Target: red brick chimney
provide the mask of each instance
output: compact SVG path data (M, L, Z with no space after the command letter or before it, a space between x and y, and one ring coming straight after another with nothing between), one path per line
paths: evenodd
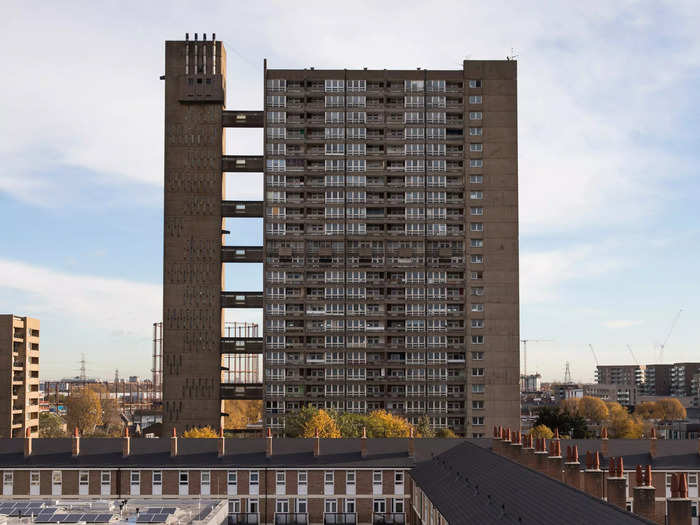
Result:
M267 459L268 458L272 456L272 437L271 430L268 426L267 430L266 441L266 451L265 455Z
M170 443L171 447L170 448L170 453L171 457L176 457L178 454L178 439L177 432L175 427L173 427L172 432Z
M32 438L30 428L26 428L24 442L24 456L25 458L31 456L32 452Z
M320 454L320 439L319 432L320 431L316 430L314 441L314 447L313 454L314 452L314 457L318 457Z
M224 456L225 454L225 442L224 431L223 427L220 427L219 434L217 442L217 456L220 458Z
M524 465L530 467L534 467L534 456L533 439L531 435L524 435L523 441L523 445L520 451L520 462Z
M647 465L643 470L641 465L637 465L635 478L636 484L633 488L633 512L638 515L643 517L651 521L655 521L655 487L651 485L652 480L651 471L651 466Z
M583 490L583 482L577 446L575 445L572 447L567 445L567 454L566 461L564 465L565 481L567 484L580 490Z
M587 451L586 458L586 468L583 474L583 490L594 497L602 499L604 494L604 486L603 482L604 478L604 474L600 467L600 456L598 450L593 454Z
M541 473L546 474L547 464L547 455L548 457L546 438L537 438L537 445L535 449L534 456L534 468Z
M616 459L611 457L606 484L607 501L625 510L626 510L626 480L624 476L624 469L622 456Z
M601 432L601 452L604 458L609 456L608 439L608 432L606 427L602 427Z
M493 430L492 444L491 447L493 452L501 454L500 453L500 448L501 442L500 444L501 436L500 427L494 425Z
M687 473L680 473L678 474L672 474L671 487L671 498L667 498L668 525L691 525L692 511L691 502L688 496Z
M123 435L122 440L122 456L125 458L130 455L130 436L128 426L125 426Z
M408 457L412 459L416 458L415 457L415 443L414 430L411 426L410 433L410 435L408 443Z
M502 442L502 454L507 457L511 457L511 448L510 446L512 442L511 437L511 432L510 428L504 429L504 436Z
M657 437L655 427L652 426L650 432L650 439L649 437L650 444L650 448L649 450L651 458L655 458L657 455Z
M547 468L546 473L551 477L559 481L563 481L562 470L562 466L563 458L561 454L561 443L558 437L558 432L555 432L555 436L550 443L550 451L547 457Z
M73 436L72 441L72 456L75 457L79 456L80 452L80 437L78 427L75 427Z
M361 457L363 458L367 456L367 442L366 427L363 427L363 432L361 440Z
M522 442L521 441L521 433L518 431L513 431L512 436L510 447L509 456L516 461L520 461L521 459Z

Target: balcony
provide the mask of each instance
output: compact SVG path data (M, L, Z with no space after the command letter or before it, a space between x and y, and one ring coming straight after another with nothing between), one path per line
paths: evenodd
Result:
M357 517L356 513L324 513L324 525L353 525L357 523Z
M259 513L234 513L228 515L228 525L259 525Z
M401 525L405 524L405 513L373 513L372 521L373 525Z
M220 387L220 398L224 400L260 400L263 396L263 387L262 383L222 383Z
M246 128L262 128L264 124L264 111L247 111L225 110L222 113L222 126L225 128L241 127Z
M275 525L308 525L308 513L275 513Z

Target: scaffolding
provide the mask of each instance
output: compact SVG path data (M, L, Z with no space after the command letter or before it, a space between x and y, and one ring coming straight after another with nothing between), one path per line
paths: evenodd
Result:
M163 322L157 322L153 324L153 344L152 367L151 371L152 373L153 399L160 401L162 398L162 370L163 356L162 352L163 336Z
M234 353L236 354L226 353L222 355L222 383L237 384L247 384L262 383L262 354ZM259 328L258 323L242 322L226 322L224 326L224 336L228 338L239 338L243 339L258 338Z

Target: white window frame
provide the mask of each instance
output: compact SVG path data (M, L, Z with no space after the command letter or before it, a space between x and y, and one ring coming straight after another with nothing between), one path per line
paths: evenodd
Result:
M129 470L130 492L130 496L140 496L141 474L140 470Z
M308 471L297 471L297 493L300 495L307 495L308 491Z
M53 470L51 474L51 479L52 493L51 491L52 496L58 496L62 495L62 471L58 470Z
M40 496L41 471L30 471L30 496Z
M204 471L200 471L200 494L207 496L211 494L211 471L207 470L202 470Z
M373 495L382 495L383 479L383 471L379 470L374 470L372 473L372 479Z
M178 494L181 496L185 496L189 495L189 471L181 470L178 473Z
M259 495L259 471L255 470L251 470L249 473L249 494L254 495ZM255 481L252 479L255 478Z
M3 471L3 481L2 492L3 496L12 496L13 494L14 478L13 471Z
M163 477L163 471L157 470L152 471L151 477L152 489L152 493L154 496L158 496L162 495Z

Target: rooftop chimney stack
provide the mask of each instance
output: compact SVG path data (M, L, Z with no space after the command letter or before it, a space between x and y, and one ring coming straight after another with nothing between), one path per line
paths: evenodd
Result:
M272 455L272 437L271 430L268 426L267 430L266 441L266 450L265 454L266 458L270 458Z
M125 426L122 441L122 456L125 458L130 456L130 435L128 426Z
M414 430L411 426L410 433L408 444L408 457L411 459L415 459L415 443Z
M313 454L314 452L314 457L316 457L320 456L320 439L319 432L320 431L316 430L314 441L314 447Z
M606 427L603 427L601 431L601 450L602 454L604 457L608 457L609 453L608 442L608 432Z
M178 454L178 439L177 432L175 427L173 427L172 431L170 453L171 457L176 457Z
M541 437L537 439L537 446L535 451L534 468L542 473L546 473L547 463L547 454L548 456L546 438Z
M32 455L32 438L30 428L26 428L24 443L24 458L28 457Z
M626 510L626 479L624 475L623 458L619 457L616 462L615 458L610 458L610 463L607 481L607 501L625 510Z
M655 498L655 488L652 484L651 471L651 466L647 465L643 470L641 465L637 465L636 472L636 485L633 489L633 512L638 515L643 517L651 521L655 521L655 507L656 503Z
M579 457L578 454L578 449L576 445L572 447L567 445L567 458L564 466L565 470L565 480L567 484L581 490L583 489L583 482Z
M80 437L78 427L75 427L73 436L72 441L72 456L75 457L79 456L80 452Z
M220 458L224 456L225 454L225 440L223 427L220 427L219 435L218 440L218 457Z
M583 490L592 496L597 498L602 499L604 495L604 474L600 467L600 456L598 450L594 454L586 453L586 468L583 474Z
M367 456L367 442L366 427L363 427L363 432L361 440L361 457L363 458Z
M688 497L687 473L672 474L672 491L671 498L667 498L668 525L691 525L692 511L691 501Z

